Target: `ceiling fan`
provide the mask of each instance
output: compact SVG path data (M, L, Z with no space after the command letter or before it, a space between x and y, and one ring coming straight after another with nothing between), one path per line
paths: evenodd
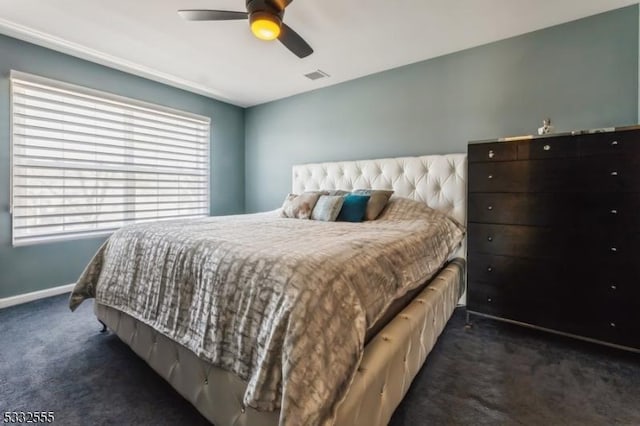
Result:
M308 57L314 51L303 38L283 22L285 8L294 0L246 0L247 12L212 10L179 10L178 14L184 19L192 21L213 21L242 20L249 19L252 33L259 39L269 41L277 39L292 52L300 58Z

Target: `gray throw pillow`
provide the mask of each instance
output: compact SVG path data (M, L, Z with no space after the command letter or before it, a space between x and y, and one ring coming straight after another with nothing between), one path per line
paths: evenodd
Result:
M321 195L312 211L311 218L312 220L325 221L335 221L342 207L344 201L344 197L339 195L335 196L329 195Z
M358 195L369 195L370 197L369 202L368 200L365 216L365 220L375 220L385 208L391 196L394 192L393 190L385 190L363 189L355 190L351 194Z
M321 194L318 193L307 192L300 195L293 194L289 194L285 200L282 207L282 217L304 219L309 219L314 208Z

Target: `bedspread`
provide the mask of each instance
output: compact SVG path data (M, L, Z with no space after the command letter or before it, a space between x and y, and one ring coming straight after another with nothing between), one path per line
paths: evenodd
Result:
M422 203L395 197L378 220L360 223L328 222L283 218L276 212L247 215L214 217L196 220L146 223L124 227L113 234L98 251L77 282L70 300L70 309L74 309L86 298L95 297L97 302L125 312L186 347L202 359L236 374L248 383L243 403L260 410L280 410L280 425L331 425L337 406L348 390L363 352L365 333L393 300L431 277L440 269L463 238L464 231L461 225Z

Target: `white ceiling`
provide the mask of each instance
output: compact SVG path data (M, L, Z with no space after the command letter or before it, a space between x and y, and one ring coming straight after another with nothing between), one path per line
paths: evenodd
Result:
M241 106L251 106L460 50L632 4L638 0L315 0L295 0L287 8L284 21L302 35L316 52L305 59L299 59L277 42L264 42L252 37L246 21L208 22L186 22L177 15L176 9L195 8L245 11L245 0L0 0L0 32L87 59ZM320 69L330 74L330 78L312 81L302 75Z

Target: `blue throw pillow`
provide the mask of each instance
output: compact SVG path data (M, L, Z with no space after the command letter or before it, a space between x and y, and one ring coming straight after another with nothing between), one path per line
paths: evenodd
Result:
M344 200L343 205L337 218L337 221L356 222L362 222L364 219L368 202L371 196L367 195L358 195L351 194L344 196Z

